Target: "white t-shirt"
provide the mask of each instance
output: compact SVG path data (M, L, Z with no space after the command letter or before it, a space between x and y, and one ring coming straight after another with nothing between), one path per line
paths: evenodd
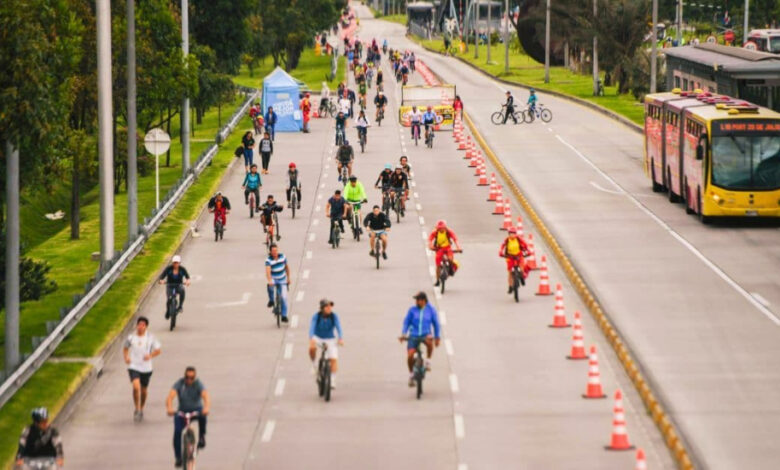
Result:
M340 107L340 111L344 113L346 117L348 114L350 110L351 102L348 98L341 98L339 102Z
M419 110L410 113L410 116L411 122L416 123L421 123L423 115L422 114Z
M143 373L152 372L152 359L144 360L144 355L151 355L152 352L161 348L160 342L150 333L146 332L143 336L139 336L136 332L129 335L125 342L124 347L129 349L130 363L127 368Z

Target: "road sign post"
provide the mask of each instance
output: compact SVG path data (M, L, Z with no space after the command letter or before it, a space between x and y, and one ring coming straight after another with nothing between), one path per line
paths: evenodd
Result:
M147 133L144 140L144 146L147 151L155 157L155 173L156 207L158 210L160 206L159 173L159 156L166 152L170 147L171 140L169 135L166 132L159 128L154 128Z

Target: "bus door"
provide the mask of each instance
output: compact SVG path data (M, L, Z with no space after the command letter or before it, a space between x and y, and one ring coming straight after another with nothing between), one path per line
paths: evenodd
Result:
M683 134L683 157L684 187L686 206L689 209L697 213L701 212L700 201L701 195L705 193L707 183L705 174L706 166L706 150L708 146L705 142L702 146L700 140L703 136L706 137L706 129L705 125L694 118L686 111L684 114L684 124L682 128Z

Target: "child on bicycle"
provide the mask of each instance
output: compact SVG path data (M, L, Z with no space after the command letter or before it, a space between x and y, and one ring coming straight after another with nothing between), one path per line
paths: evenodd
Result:
M273 216L274 212L282 212L283 208L275 202L273 195L268 195L267 200L260 208L261 212L260 220L263 227L263 232L267 234L269 227L274 230L274 220ZM277 232L276 237L278 241L280 237Z

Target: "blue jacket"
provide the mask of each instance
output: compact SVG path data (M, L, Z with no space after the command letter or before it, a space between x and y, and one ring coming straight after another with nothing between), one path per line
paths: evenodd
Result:
M260 174L258 173L253 174L250 172L245 174L246 175L242 186L246 186L248 189L253 190L257 188L262 184Z
M343 335L338 315L333 311L329 317L327 317L318 312L313 315L310 326L309 333L309 338L315 336L321 339L331 339L335 338L334 329L337 331L339 340L343 338Z
M265 124L271 127L274 127L277 122L277 115L275 112L273 114L269 113L266 113L265 118Z
M409 309L405 318L403 326L402 335L406 335L414 337L421 337L428 336L431 332L431 326L433 326L434 338L440 338L440 326L437 311L428 303L422 310L415 305Z

